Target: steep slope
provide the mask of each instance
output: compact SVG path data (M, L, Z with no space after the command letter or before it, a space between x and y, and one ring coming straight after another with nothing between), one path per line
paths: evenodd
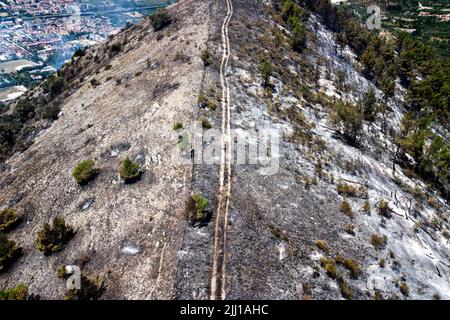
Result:
M303 17L306 28L304 49L293 51L291 39L292 31L271 1L243 0L222 1L182 0L168 9L173 23L160 31L154 32L149 19L123 32L104 45L92 48L79 60L86 74L62 101L60 116L49 128L39 134L29 148L6 161L0 180L0 205L17 209L25 221L9 234L23 249L24 254L8 271L0 275L0 287L10 287L18 283L28 283L31 292L52 299L61 298L66 288L55 271L62 265L75 264L82 266L85 274L103 278L106 289L103 298L126 299L297 299L450 298L448 224L449 207L437 192L393 161L396 148L390 133L397 131L404 109L404 90L397 81L394 96L387 98L374 83L366 78L360 61L350 48L341 46L319 15L312 13ZM335 115L339 101L356 102L370 90L387 103L389 111L371 124L364 122L359 144L351 144L340 134ZM60 253L45 257L34 248L37 230L57 215L62 216L77 232ZM274 142L254 164L246 154L244 163L234 163L240 156L235 143L250 133L267 133L269 129L280 134L279 146ZM85 187L78 186L71 176L71 170L81 159L94 159L100 170L99 176ZM125 185L118 177L119 162L127 155L145 168L141 181ZM208 199L204 218L194 223L187 220L192 205L187 201L194 192ZM215 142L211 148L207 138L192 147L185 143L185 135L196 126L215 129L209 138ZM195 161L182 163L171 155L183 145L187 161L191 155ZM263 141L249 139L245 148L262 150ZM118 42L125 44L117 54L108 57L108 48ZM180 122L187 131L172 129L176 122ZM272 166L262 163L264 156L270 156ZM264 78L264 63L273 71ZM228 123L231 140L221 140L224 134L228 136Z
M24 222L11 236L23 249L24 254L9 273L0 275L1 286L11 286L19 282L29 284L30 291L46 298L61 298L66 284L57 278L56 270L59 266L89 259L84 268L85 274L100 275L105 281L107 298L172 298L177 264L177 252L181 244L185 221L184 204L190 193L192 168L172 162L171 155L178 138L172 131L173 123L178 121L189 127L195 119L197 96L200 91L204 70L201 53L206 47L210 31L211 4L206 1L182 1L171 9L173 24L161 31L154 33L149 19L110 40L126 43L118 54L111 59L109 67L85 78L81 86L63 102L59 119L47 130L41 133L29 149L10 158L2 172L0 201L3 206L14 207L24 216ZM76 236L60 254L44 257L35 248L36 232L57 215L64 217L67 223L75 228ZM98 178L86 187L79 187L71 176L71 170L81 159L93 159L101 169ZM119 163L127 155L141 163L145 171L139 183L125 186L118 178ZM90 48L82 59L87 60L96 55L105 55L103 46ZM138 254L127 256L127 247L137 248ZM90 83L94 78L101 84L94 88Z
M233 52L231 78L233 95L232 122L236 129L277 127L284 137L280 145L280 169L276 175L266 176L258 174L244 166L234 166L229 235L229 298L299 299L303 297L324 298L416 298L449 297L448 269L450 260L447 235L449 206L420 180L406 175L401 168L391 165L395 149L387 130L377 124L373 127L364 125L364 142L357 148L350 146L338 135L331 119L336 98L356 102L371 87L380 98L382 92L362 75L362 68L349 48L341 48L332 33L323 26L320 17L311 14L306 23L309 34L307 45L302 54L294 54L288 44L288 32L279 15L271 7L245 1L236 1L236 17L232 26ZM396 96L387 100L392 111L389 116L387 127L398 131L400 116L404 113L402 89L398 86ZM274 71L270 81L272 85L269 94L261 86L263 80L258 69L261 59L269 60ZM373 235L386 236L387 244L374 247ZM390 213L385 218L379 206L381 199L389 203ZM338 189L340 185L355 190L356 196L348 195ZM339 89L339 73L343 74L346 89ZM344 200L350 205L351 213L341 208ZM427 221L438 221L441 227L434 229ZM422 191L423 196L414 196L414 187ZM366 202L372 209L363 210Z

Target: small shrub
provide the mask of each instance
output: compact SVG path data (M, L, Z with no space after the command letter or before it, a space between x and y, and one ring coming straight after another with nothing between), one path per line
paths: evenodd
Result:
M61 250L64 245L74 236L74 230L69 226L67 226L63 218L59 217L54 218L52 226L46 222L42 229L38 232L36 241L38 250L44 253L44 255L50 255L57 252Z
M344 231L349 234L354 236L355 234L355 225L351 224L348 224L344 225Z
M0 232L7 232L9 231L16 226L20 221L21 220L16 211L10 208L7 208L0 212Z
M311 294L311 286L307 283L302 283L302 287L303 291L304 294L309 295Z
M316 240L314 243L318 248L326 252L329 252L330 249L326 241L324 240Z
M73 56L74 57L81 57L85 55L85 49L81 48L78 48L75 52Z
M369 201L365 201L362 208L363 213L367 214L368 215L372 214L371 213L371 206Z
M345 200L341 203L340 211L346 215L351 218L354 218L354 215L350 204Z
M352 197L356 197L358 194L358 190L354 187L348 184L344 183L341 183L336 186L336 188L337 192L341 195Z
M150 16L150 20L152 25L154 29L154 31L159 31L171 24L172 21L170 16L167 10L163 9L160 9Z
M17 248L16 243L13 241L8 239L6 235L1 233L0 234L0 273L4 272L7 268L19 258L21 254L21 248Z
M95 164L93 160L83 160L76 165L72 172L73 177L79 185L85 185L94 179L98 173L98 170L95 168Z
M263 80L263 86L266 87L269 85L269 81L272 74L273 73L271 64L266 60L265 59L261 61L260 68L261 76Z
M67 291L64 296L64 300L96 300L100 298L103 293L105 289L102 281L97 277L93 279L88 279L83 273L81 276L81 282L80 289L72 289Z
M427 201L429 205L438 210L440 210L442 206L434 197L431 196L427 198Z
M379 215L383 216L384 217L389 218L391 215L391 210L389 206L389 203L383 199L382 198L379 202L378 207L379 211Z
M395 255L394 251L390 250L389 251L389 256L391 259L395 259Z
M28 298L28 286L23 284L19 284L13 288L4 290L0 290L0 300L27 300Z
M320 262L322 267L326 272L329 277L333 279L336 279L337 275L337 270L336 265L334 260L330 258L326 258L324 257L320 259Z
M337 279L338 285L340 289L342 296L346 299L352 299L353 295L351 290L344 278L340 275L338 275Z
M213 111L217 109L217 101L214 99L209 99L207 103L207 106L209 110Z
M200 120L201 124L203 129L207 129L207 130L212 128L212 125L206 117L201 117Z
M201 55L201 58L205 67L209 66L211 63L211 56L208 50L204 50Z
M343 137L352 145L357 145L359 142L363 132L363 116L361 112L357 106L353 104L348 102L344 102L340 101L335 106L331 116L333 124L336 126L336 130L340 132Z
M379 266L382 268L384 268L386 263L386 260L384 258L380 258L378 262Z
M201 222L205 221L207 217L207 213L206 209L208 205L208 199L199 194L194 194L189 198L188 205L188 219L192 222Z
M58 278L62 279L66 279L70 276L69 275L66 270L66 266L64 265L60 266L57 270Z
M358 262L348 258L346 259L344 259L343 263L346 268L350 271L352 278L358 278L361 272L361 267L359 263Z
M408 295L409 297L409 287L406 282L402 282L400 285L400 291L403 295L407 297Z
M120 42L116 42L110 45L108 51L109 57L112 57L119 53L122 49L122 45Z
M66 82L65 79L60 77L56 76L52 77L44 83L44 92L50 92L51 96L56 96L63 92L66 86Z
M198 97L198 106L201 108L206 108L208 103L208 99L204 93L200 93Z
M138 179L139 179L142 173L140 169L140 165L137 163L130 160L127 156L121 163L121 165L119 171L119 175L121 179L125 181L125 183L130 183L134 182Z
M95 78L91 80L90 83L93 88L95 88L100 85L100 82L96 79Z
M175 122L173 125L173 130L178 130L183 128L183 124L180 122Z
M380 236L376 234L372 234L370 240L371 244L373 245L375 249L382 249L386 246L387 240L387 236Z
M207 108L211 110L212 111L216 110L217 106L217 101L214 99L208 99L206 95L204 93L200 93L198 97L198 107L201 108Z

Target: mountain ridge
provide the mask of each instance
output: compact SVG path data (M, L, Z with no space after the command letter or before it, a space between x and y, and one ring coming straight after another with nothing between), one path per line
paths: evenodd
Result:
M391 96L381 89L376 76L369 77L361 56L329 28L330 9L322 3L323 16L312 8L313 0L306 4L290 1L256 1L232 0L233 14L228 27L230 46L229 66L223 72L230 89L230 110L225 114L220 62L223 56L222 25L227 16L227 1L183 0L168 8L170 22L156 32L153 16L114 37L109 43L88 49L78 60L85 76L69 96L62 98L58 117L28 148L6 160L0 181L0 204L16 209L25 219L9 236L23 248L23 255L0 279L1 286L9 287L26 282L30 291L50 299L61 298L66 286L56 275L60 265L81 265L83 272L91 277L100 276L106 289L102 299L210 299L213 270L215 229L221 192L220 162L179 164L171 155L184 139L180 126L188 131L196 125L205 128L220 129L225 117L230 118L230 129L235 135L225 145L228 153L233 141L251 130L276 129L280 134L279 151L270 150L271 159L279 161L278 171L271 175L264 174L262 165L231 165L228 221L225 225L224 266L226 274L221 283L221 299L392 299L449 298L448 268L450 259L448 247L448 204L438 191L421 180L420 176L395 161L398 147L395 137L407 112L405 89L397 78ZM59 253L46 257L35 249L36 233L43 225L59 214L77 232ZM93 159L99 170L98 176L84 187L78 186L71 176L72 169L83 159ZM136 183L126 184L118 178L119 163L126 155L139 164L144 174ZM387 105L368 122L356 105L366 104ZM187 150L193 158L201 151Z

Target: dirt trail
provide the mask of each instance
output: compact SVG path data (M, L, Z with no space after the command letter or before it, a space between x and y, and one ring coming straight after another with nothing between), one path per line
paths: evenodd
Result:
M229 152L231 139L230 134L231 130L230 103L230 91L228 81L226 74L230 53L230 43L228 33L228 27L233 14L233 5L231 0L227 0L227 12L222 27L222 44L223 52L220 70L220 79L222 90L222 136L219 192L218 207L216 217L212 268L211 283L211 300L222 299L226 299L226 245L227 241L226 237L228 221L229 201L231 193L231 153Z

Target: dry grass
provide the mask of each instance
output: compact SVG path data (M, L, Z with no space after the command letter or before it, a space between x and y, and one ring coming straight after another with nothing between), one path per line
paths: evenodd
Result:
M406 282L402 282L400 285L400 291L403 295L407 297L408 296L410 291L409 287Z
M354 218L354 214L351 205L345 200L341 203L340 211L346 215L350 218L352 219Z
M317 240L313 242L315 243L314 244L319 248L325 252L329 253L330 249L326 241L324 240Z
M372 214L371 213L371 206L369 201L365 201L362 208L362 212L368 215Z
M387 240L387 236L381 236L376 234L372 234L370 238L370 241L374 248L378 250L382 249L386 246Z
M380 215L387 218L391 217L391 210L389 206L389 203L383 199L381 199L378 204L378 211L379 215Z
M338 185L337 183L336 189L339 194L347 197L357 197L358 195L358 190L354 187L348 184L344 183L339 183Z
M346 224L344 227L344 231L349 234L354 236L355 234L355 225L351 224Z
M337 275L337 270L335 262L332 258L326 258L324 257L320 259L320 262L322 267L326 272L329 277L333 279L336 279Z

